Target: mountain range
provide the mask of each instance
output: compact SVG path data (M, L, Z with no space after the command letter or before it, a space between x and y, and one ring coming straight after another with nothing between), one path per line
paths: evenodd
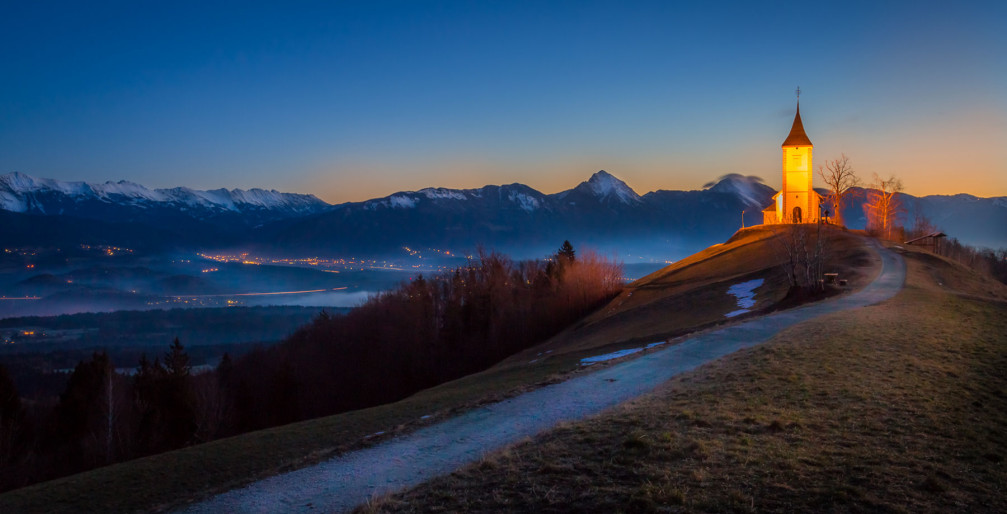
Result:
M761 223L761 210L776 192L756 178L731 173L697 191L656 191L641 195L609 172L599 171L572 189L548 195L522 184L492 185L476 189L427 188L364 201L330 205L314 196L262 190L222 189L203 191L186 188L152 189L126 181L97 184L39 179L18 172L0 176L0 235L6 245L114 244L148 250L247 249L271 255L385 256L403 252L402 247L442 249L469 253L479 247L502 251L520 257L537 257L554 250L564 240L627 260L674 260L725 239L743 224ZM917 197L901 195L909 213L921 212L942 229L967 243L993 247L1007 246L1007 198L979 198L967 195ZM846 212L850 228L863 228L863 213L856 199Z

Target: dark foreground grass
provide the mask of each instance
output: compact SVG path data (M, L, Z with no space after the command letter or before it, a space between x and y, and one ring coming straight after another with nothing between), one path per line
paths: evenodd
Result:
M835 314L793 327L766 344L725 358L670 382L656 392L591 419L557 428L544 436L489 457L478 464L362 508L366 511L409 512L462 511L571 512L1007 512L1007 303L991 297L1003 297L1004 289L939 259L911 255L906 290L881 305Z
M493 402L553 380L558 375L578 366L573 357L517 367L489 370L417 394L400 402L250 433L158 455L126 462L0 494L0 513L38 512L43 513L78 512L140 512L163 511L263 478L316 463L343 452L364 447L488 402Z

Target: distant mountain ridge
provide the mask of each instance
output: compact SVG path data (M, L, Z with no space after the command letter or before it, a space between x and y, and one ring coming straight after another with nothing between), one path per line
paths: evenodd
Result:
M324 213L308 217L284 220L262 228L260 251L280 248L295 252L384 254L405 246L447 248L457 251L473 251L478 247L503 251L519 257L540 256L554 250L564 240L611 254L649 259L676 258L728 238L742 223L741 211L746 211L750 221L761 217L761 209L776 192L759 182L739 175L724 176L717 186L699 191L656 191L641 196L621 180L602 169L572 189L547 195L521 183L461 190L433 188L404 192L362 202L341 204Z
M673 260L726 239L743 224L758 224L775 191L757 177L729 174L694 191L655 191L640 195L623 181L603 170L569 190L547 195L523 184L491 185L473 189L424 188L418 191L404 191L365 201L330 205L314 196L256 189L199 191L187 188L153 189L125 181L96 184L39 179L20 173L0 174L0 236L6 244L45 244L112 243L151 249L247 249L274 255L376 256L402 253L402 246L470 252L479 247L506 252L518 257L540 256L554 250L564 239L627 260ZM912 214L919 210L945 231L967 243L993 247L1007 246L1007 198L979 198L968 195L916 197L902 194L911 224ZM845 213L850 228L863 228L862 191Z
M58 208L65 211L68 206L64 205L68 200L77 205L91 201L128 206L144 209L168 206L183 209L201 209L207 212L226 211L242 213L252 210L265 210L296 215L308 214L329 208L329 204L310 194L283 193L273 190L255 188L248 190L235 189L195 190L185 187L165 189L151 189L125 180L96 184L77 181L69 182L34 177L17 172L0 175L0 208L8 211L41 214L58 214L54 210Z

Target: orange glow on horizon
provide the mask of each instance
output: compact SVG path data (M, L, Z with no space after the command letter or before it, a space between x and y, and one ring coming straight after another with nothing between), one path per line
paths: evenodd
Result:
M641 148L624 148L624 143L614 142L607 148L564 146L523 155L518 152L501 155L489 150L480 155L466 150L455 156L445 154L392 156L379 160L339 160L318 164L310 175L288 185L290 191L310 191L329 203L358 202L431 187L473 189L489 185L524 184L548 195L571 189L602 168L624 181L640 195L659 190L695 190L727 173L759 176L772 188L780 190L779 157L780 133L786 134L794 115L790 107L783 118L719 118L717 129L690 139L679 133L669 133L667 141L652 138ZM805 126L815 143L815 161L810 164L816 187L821 187L817 171L823 159L832 159L846 153L860 178L867 180L874 173L901 177L907 193L915 196L969 194L981 197L1007 196L1007 146L1001 143L1007 132L1007 116L1002 109L965 108L948 112L933 109L918 114L886 113L868 105L842 119L829 118L829 113L809 105L805 113Z

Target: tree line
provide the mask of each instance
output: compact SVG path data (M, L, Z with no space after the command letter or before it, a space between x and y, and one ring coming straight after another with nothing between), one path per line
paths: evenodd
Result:
M117 373L107 353L99 352L76 366L59 398L24 400L5 369L0 365L0 490L6 490L104 465L254 430L395 401L423 389L481 370L508 356L547 339L618 294L622 287L621 266L591 253L578 255L567 241L549 260L515 262L497 253L484 253L453 272L416 278L391 291L374 296L360 307L341 315L323 313L276 346L258 349L233 360L226 354L214 371L194 374L184 345L176 338L166 352L150 361L144 355L132 376Z

